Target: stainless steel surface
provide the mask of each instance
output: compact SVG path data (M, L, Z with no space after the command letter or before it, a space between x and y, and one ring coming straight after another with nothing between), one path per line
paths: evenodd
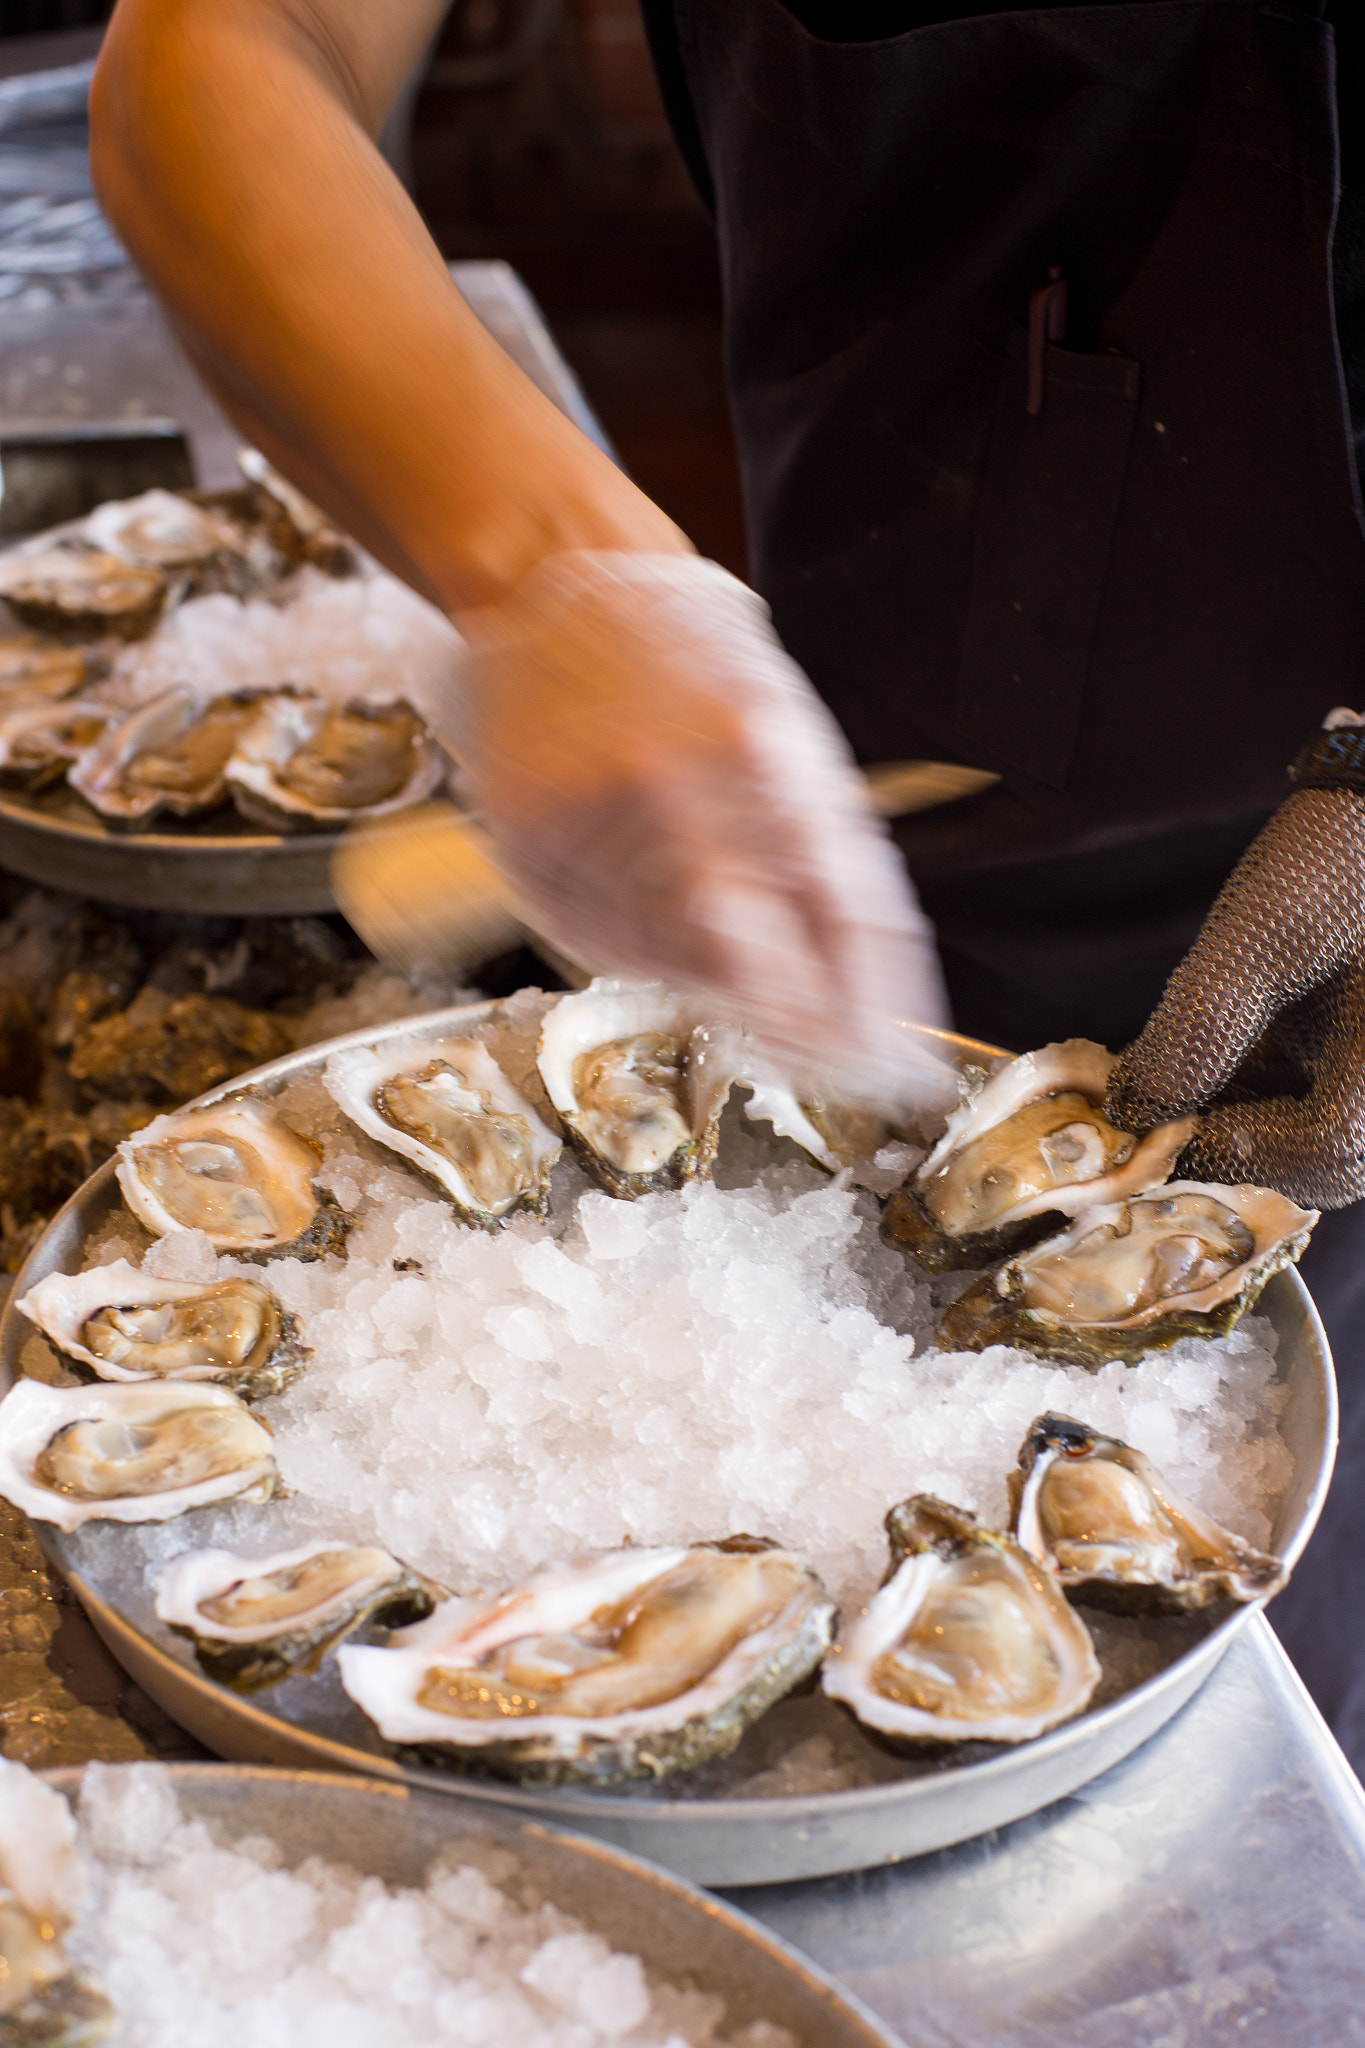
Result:
M789 2029L804 2048L896 2048L874 2018L771 1932L661 1870L617 1851L527 1821L449 1802L419 1790L336 1776L215 1765L173 1764L170 1769L184 1812L210 1826L219 1841L265 1833L279 1845L289 1868L315 1854L397 1885L420 1885L434 1858L457 1856L481 1866L491 1851L514 1853L532 1890L550 1898L626 1952L640 1955L650 1973L676 1983L686 1981L724 1998L728 2030L766 2019ZM81 1773L68 1768L44 1775L72 1799Z
M328 1674L246 1700L203 1677L185 1646L151 1616L137 1529L98 1524L69 1537L39 1523L44 1549L69 1579L105 1643L147 1694L210 1749L235 1759L360 1770L501 1808L529 1811L643 1854L709 1884L746 1885L811 1877L924 1854L1006 1824L1063 1797L1129 1755L1187 1702L1251 1618L1251 1609L1235 1610L1198 1639L1172 1634L1172 1662L1134 1690L1045 1737L978 1762L934 1766L910 1760L891 1761L821 1698L785 1701L751 1731L735 1760L674 1782L668 1798L641 1791L544 1790L470 1781L451 1773L408 1765L375 1734ZM1293 1562L1313 1527L1330 1475L1336 1432L1335 1388L1322 1327L1296 1274L1277 1275L1261 1302L1281 1337L1280 1371L1288 1395L1281 1426L1294 1460L1293 1477L1274 1517L1275 1544ZM729 1791L809 1735L826 1733L855 1759L864 1779L849 1790L761 1798ZM85 1241L118 1200L111 1166L106 1166L58 1213L16 1282L14 1298L50 1270L77 1270ZM26 1346L46 1347L8 1306L0 1330L0 1385L12 1384ZM258 1070L254 1081L267 1090L318 1068L331 1048L314 1047ZM939 1048L963 1063L995 1058L991 1047L935 1033ZM441 1012L420 1022L436 1035L482 1015L482 1006ZM414 1032L413 1019L333 1043L373 1043Z
M897 1868L743 1893L742 1904L831 1971L916 2048L1351 2048L1365 2043L1365 1794L1315 1711L1265 1619L1253 1618L1194 1703L1129 1759L1064 1801L992 1835Z

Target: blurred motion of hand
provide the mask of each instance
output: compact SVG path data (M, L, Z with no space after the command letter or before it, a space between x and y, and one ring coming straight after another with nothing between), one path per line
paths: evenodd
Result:
M506 598L456 617L472 648L467 693L451 735L504 868L533 923L572 958L615 972L715 994L787 1061L835 1061L864 1092L895 1094L911 1058L896 1023L945 1024L946 1007L933 939L890 840L874 817L840 730L774 634L763 601L718 565L690 555L577 550L548 557Z

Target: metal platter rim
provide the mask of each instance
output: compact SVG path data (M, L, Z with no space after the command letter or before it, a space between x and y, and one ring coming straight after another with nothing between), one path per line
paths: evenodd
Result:
M298 853L302 848L331 852L341 843L343 832L269 833L255 829L236 834L179 834L152 830L123 831L101 824L97 819L63 818L38 810L13 791L0 791L0 818L47 841L75 843L87 847L111 845L128 852L159 858L220 858L230 854L264 860Z

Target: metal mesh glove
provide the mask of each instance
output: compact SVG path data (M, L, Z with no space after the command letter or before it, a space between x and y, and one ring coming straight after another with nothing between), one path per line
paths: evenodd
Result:
M1365 797L1345 786L1299 788L1281 805L1226 882L1194 945L1171 978L1157 1009L1114 1073L1107 1110L1123 1127L1141 1132L1174 1116L1202 1111L1201 1126L1177 1167L1183 1178L1264 1184L1307 1206L1337 1209L1365 1197Z

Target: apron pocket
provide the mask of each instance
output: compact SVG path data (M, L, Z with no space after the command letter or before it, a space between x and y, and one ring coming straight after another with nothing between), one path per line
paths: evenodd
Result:
M983 756L1057 790L1067 782L1081 722L1090 653L1127 466L1142 379L1137 362L1115 354L1083 355L1049 343L1044 352L1043 403L1036 415L1028 412L1027 337L1022 327L1014 334L990 436L974 538L971 594L957 702L956 729L977 760Z

